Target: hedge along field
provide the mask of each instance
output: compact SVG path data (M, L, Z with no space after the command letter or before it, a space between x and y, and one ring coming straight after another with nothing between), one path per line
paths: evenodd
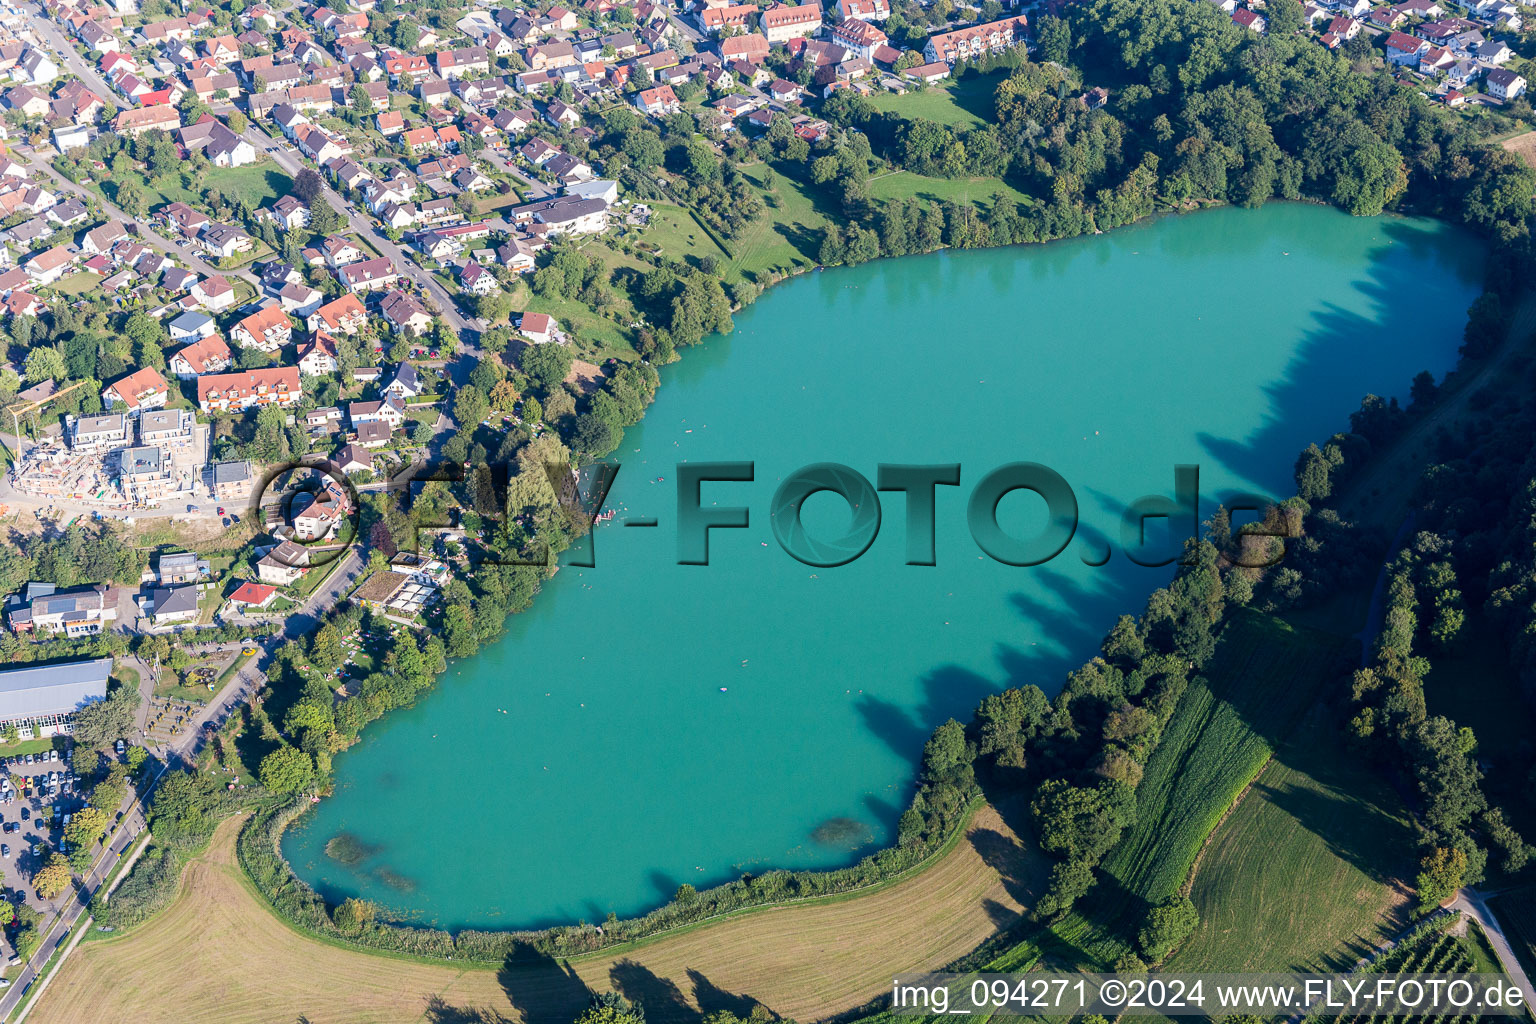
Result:
M1232 614L1206 674L1193 680L1148 763L1137 793L1137 820L1100 867L1099 880L1077 910L1052 929L1053 937L1083 960L1109 968L1126 951L1148 907L1181 890L1206 839L1285 738L1293 733L1312 705L1345 668L1348 643L1332 635L1295 626L1273 617L1243 610Z
M1029 836L1019 837L999 812L986 804L970 820L963 838L920 872L873 891L746 913L646 941L627 949L565 961L532 955L497 966L434 962L360 951L302 934L274 915L236 862L235 839L243 819L225 820L204 853L191 859L172 905L136 928L82 944L64 965L28 1019L39 1024L218 1021L222 1024L262 1024L299 1019L321 1022L485 1021L557 1024L579 1015L593 992L611 989L644 1002L650 1024L698 1024L701 1010L738 1009L757 999L784 1017L810 1021L850 1011L889 990L891 976L920 964L941 964L963 955L1000 929L1013 926L1043 884L1046 862Z

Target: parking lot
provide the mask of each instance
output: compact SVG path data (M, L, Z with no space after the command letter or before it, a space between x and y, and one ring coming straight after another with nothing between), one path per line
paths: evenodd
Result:
M42 753L5 758L0 765L0 846L0 876L6 889L13 890L39 911L51 914L56 904L38 898L28 883L43 860L35 851L46 853L59 846L64 814L70 814L84 803L76 788L76 778L73 769L73 747L63 738L57 738L55 748ZM8 935L4 950L8 955L11 949Z

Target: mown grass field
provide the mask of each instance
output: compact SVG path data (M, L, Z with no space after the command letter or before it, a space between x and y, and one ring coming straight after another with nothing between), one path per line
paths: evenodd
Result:
M928 201L947 202L971 202L983 208L989 208L995 195L1000 193L1018 203L1033 204L1031 198L997 178L941 178L926 176L907 171L897 171L871 179L869 189L872 198L882 201L912 198Z
M228 196L237 196L253 209L291 191L293 180L269 159L256 164L238 168L212 168L198 181L193 192L182 187L179 177L169 176L145 181L145 185L151 208L156 208L163 203L175 201L196 202L201 191L214 186Z
M728 275L763 284L771 276L788 274L815 266L822 233L830 222L828 215L819 208L815 198L798 182L784 174L775 172L773 176L773 194L765 196L765 213L730 242L734 254L728 265ZM743 169L743 173L761 189L769 179L767 165L757 164Z
M591 989L614 989L644 1002L650 1022L698 1022L700 1010L745 1009L753 998L783 1016L809 1021L857 1007L889 988L891 974L921 964L937 967L971 950L999 928L1011 924L1042 883L1044 866L1032 843L1021 843L997 811L985 806L974 816L966 837L924 871L867 894L743 915L645 943L618 956L601 955L565 966L546 959L493 970L430 964L357 952L298 935L270 913L249 888L233 855L238 822L225 822L204 854L187 867L180 894L166 911L133 931L84 944L68 960L29 1018L37 1024L137 1021L181 1024L197 1020L258 1024L302 1018L316 1024L421 1020L570 1020L585 1007Z
M1407 924L1409 892L1402 880L1412 875L1413 834L1401 800L1363 760L1344 749L1343 738L1321 711L1309 717L1293 741L1285 743L1216 832L1201 856L1191 893L1200 914L1200 926L1170 963L1170 970L1224 972L1292 969L1344 969Z
M960 127L980 126L991 119L995 90L1002 77L1000 72L988 75L974 75L958 80L950 80L925 88L921 92L911 91L901 95L883 91L876 92L869 100L876 109L893 112L909 118L923 118L940 123Z
M1100 881L1073 914L1053 929L1054 936L1080 959L1110 965L1127 949L1125 937L1133 935L1148 907L1181 890L1207 838L1285 738L1291 735L1338 667L1341 641L1330 635L1298 628L1273 617L1240 611L1232 616L1203 681L1193 680L1149 762L1137 792L1138 818L1100 868Z

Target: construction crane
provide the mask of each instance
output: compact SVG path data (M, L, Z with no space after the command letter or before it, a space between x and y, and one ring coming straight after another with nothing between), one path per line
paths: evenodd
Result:
M40 408L47 403L64 395L84 385L86 381L82 380L65 388L51 393L36 401L18 406L11 406L10 411L13 421L13 433L17 441L17 449L13 454L15 460L19 462L23 453L23 446L22 437L19 430L19 415L23 412L31 412Z

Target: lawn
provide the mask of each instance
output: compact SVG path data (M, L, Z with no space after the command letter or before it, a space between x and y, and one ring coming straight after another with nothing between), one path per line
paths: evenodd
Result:
M710 233L685 208L663 203L651 204L652 216L641 236L641 241L665 257L694 264L703 256L712 256L723 265L730 263L731 256L716 243Z
M995 194L1000 193L1018 203L1032 205L1034 201L1030 197L996 178L942 178L925 176L906 171L898 171L870 179L869 189L871 197L883 201L897 199L915 198L926 201L944 202L949 201L974 203L982 207L989 207Z
M635 359L631 330L626 325L636 319L636 313L623 290L615 287L609 289L616 301L617 320L599 313L577 298L557 298L533 295L529 278L525 275L516 281L509 292L514 310L547 313L555 317L574 341L569 347L574 357L600 365L609 358ZM645 272L652 268L593 239L583 245L583 252L603 262L611 271L623 265Z
M830 220L817 206L815 199L796 181L783 173L774 173L774 194L765 197L766 214L747 227L732 243L736 255L728 262L728 272L747 280L762 283L774 275L784 275L815 266L823 232ZM744 169L743 173L761 189L767 176L767 165L758 164Z
M57 748L61 751L61 757L67 741L62 737L46 737L29 740L19 740L13 744L0 743L0 757L24 756L29 753L35 754Z
M262 162L239 168L212 168L198 183L194 192L182 187L179 177L172 176L146 181L146 191L152 208L174 201L180 201L195 205L200 204L202 191L213 187L229 196L237 196L253 209L292 191L292 179L271 161Z
M1402 800L1371 766L1348 749L1322 709L1310 716L1293 741L1286 742L1216 833L1202 855L1191 895L1200 913L1200 926L1169 966L1176 971L1240 972L1287 969L1342 970L1407 925L1406 891L1397 880L1412 874L1414 838Z
M1100 881L1075 911L1052 931L1081 958L1110 966L1124 952L1148 907L1182 890L1204 843L1274 751L1295 730L1325 684L1336 678L1342 642L1332 635L1296 628L1281 620L1249 612L1235 612L1224 630L1204 679L1192 681L1148 763L1137 791L1137 820L1100 867Z
M491 193L476 199L474 203L476 214L483 215L520 204L522 200L515 188L513 191L505 194Z
M103 280L100 276L90 271L79 271L62 279L52 286L59 293L66 296L77 297L100 287Z
M1001 72L987 75L974 75L902 94L879 91L868 100L877 110L893 112L907 118L921 118L952 126L969 128L987 123L993 115L995 90L1004 76Z

